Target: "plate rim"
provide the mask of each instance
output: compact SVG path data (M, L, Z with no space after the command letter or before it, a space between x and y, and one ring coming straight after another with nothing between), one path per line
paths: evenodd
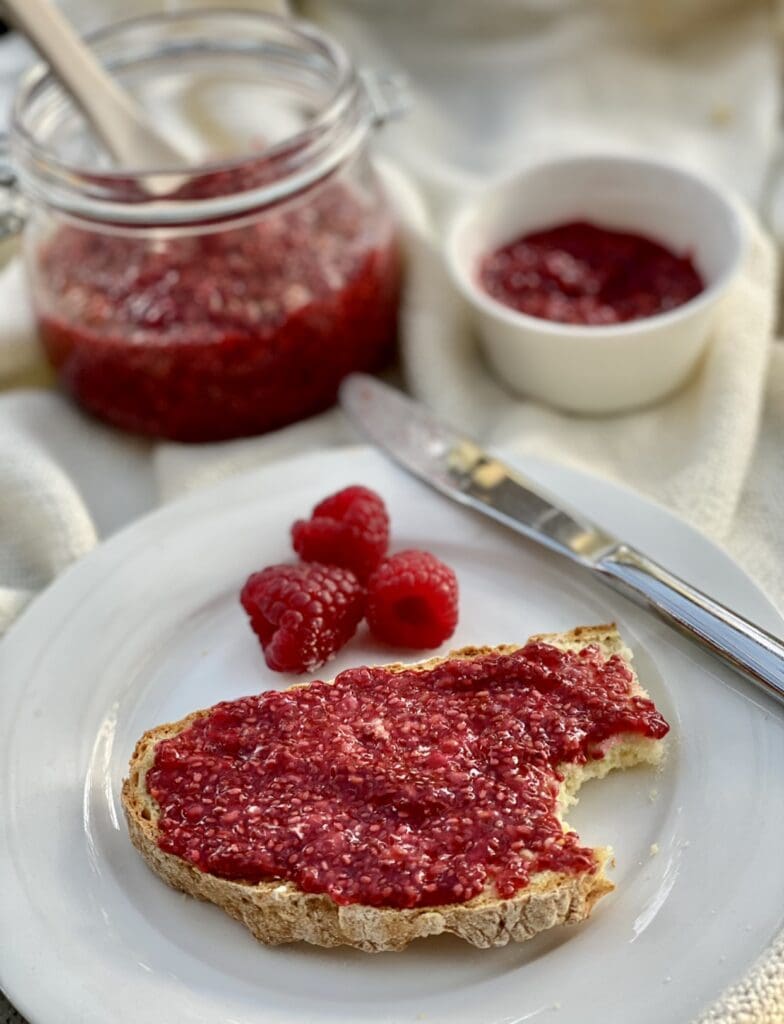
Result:
M338 459L377 452L372 446L356 444L326 449L312 449L287 458L272 461L219 480L155 509L124 526L64 571L29 604L0 641L0 666L10 647L18 642L16 638L34 627L37 619L47 615L50 604L58 601L61 592L71 586L71 580L92 571L92 565L114 557L114 551L127 542L124 538L149 530L162 529L157 525L171 520L173 525L191 507L214 505L217 494L256 477L262 478L284 467L289 471L299 463L329 456ZM721 559L723 569L729 568L743 576L760 607L764 606L769 627L774 622L780 631L784 625L784 617L770 597L732 556L686 520L658 502L622 484L574 467L537 457L503 452L505 456L537 479L537 470L546 473L563 474L576 480L582 479L622 499L653 507L657 514L675 522ZM27 997L28 989L23 957L15 947L0 968L0 983L9 1000L33 1024L54 1024L59 1021L63 1007L47 986L41 986L35 1005ZM17 702L12 702L13 685L5 684L0 689L0 735L12 730L12 713ZM0 851L5 859L9 848L5 816L0 825ZM755 970L779 937L767 946L751 969ZM0 909L0 919L10 926L10 917ZM724 987L743 982L749 972L733 983L730 978ZM748 600L748 595L743 594L739 606L742 612ZM23 699L22 687L17 684L18 696ZM716 993L716 1000L722 997L722 990Z

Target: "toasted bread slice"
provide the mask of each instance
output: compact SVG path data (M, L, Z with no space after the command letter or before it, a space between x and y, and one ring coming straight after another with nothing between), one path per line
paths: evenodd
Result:
M176 889L215 904L244 924L262 943L275 944L303 941L326 947L346 945L370 952L400 950L415 939L449 932L482 949L522 941L556 925L580 922L588 917L597 901L615 887L604 873L611 856L610 848L594 848L597 869L570 875L550 871L533 874L528 885L506 900L488 890L466 902L409 909L337 904L328 895L307 893L289 881L272 881L255 884L227 880L202 871L177 856L165 852L158 846L158 805L146 789L146 775L154 761L156 744L179 733L210 709L195 712L176 723L159 726L145 733L136 745L121 795L132 841L154 872ZM564 778L559 799L559 812L576 801L576 793L583 782L638 763L659 764L663 753L663 741L632 734L615 737L602 758L581 765L569 764L559 766ZM577 650L596 643L606 658L619 654L629 666L631 656L614 625L580 627L563 634L543 634L530 638L567 650ZM479 657L492 652L509 653L519 648L517 644L498 647L469 647L414 665L384 666L392 671L425 670L446 659ZM647 696L634 675L633 692Z

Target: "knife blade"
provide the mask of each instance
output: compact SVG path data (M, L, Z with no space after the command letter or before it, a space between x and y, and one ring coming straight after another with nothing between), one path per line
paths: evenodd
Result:
M340 404L357 429L410 473L448 497L482 513L586 568L605 584L622 593L716 655L773 698L784 704L784 645L780 640L677 576L556 499L530 479L435 417L426 407L370 375L352 374L344 380L340 392Z

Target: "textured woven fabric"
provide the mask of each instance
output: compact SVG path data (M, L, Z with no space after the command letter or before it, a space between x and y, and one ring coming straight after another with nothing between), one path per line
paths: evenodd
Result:
M0 1024L28 1024L25 1020L0 993Z
M487 371L476 339L467 322L463 303L451 287L435 245L420 242L412 250L415 265L407 306L404 340L404 364L410 389L450 421L496 445L574 465L630 486L668 507L735 553L780 607L784 608L784 536L778 526L782 483L781 425L784 414L784 344L772 341L777 267L772 245L749 216L748 227L752 241L744 268L717 321L709 350L697 374L673 397L641 412L588 419L564 414L512 396Z
M310 4L368 64L404 65L416 80L417 108L385 144L424 184L435 212L445 209L460 191L525 160L565 151L605 148L662 152L721 178L755 205L762 195L779 103L775 36L767 19L750 3L715 0L652 2L559 3L575 17L571 24L549 23L539 3L524 17L521 3L499 0L474 5L441 2L396 4ZM784 608L784 542L779 523L784 500L784 345L770 342L776 274L770 245L756 228L748 263L726 307L700 372L679 394L652 410L613 419L577 420L513 399L487 374L459 304L445 280L435 245L415 215L412 221L412 271L404 324L405 373L411 389L453 419L495 443L569 462L625 483L664 503L724 544ZM351 433L336 412L261 439L195 448L135 442L86 419L55 393L36 389L0 395L0 630L16 616L31 596L102 537L168 498L287 454L352 440ZM701 1017L699 1024L781 1024L784 1020L784 941L778 942L757 969ZM15 260L0 272L0 384L40 371L20 264ZM627 13L636 9L663 23L675 11L666 45ZM20 1016L0 997L0 1024L19 1024ZM729 13L693 28L694 19L720 9ZM602 7L615 15L600 23ZM677 39L688 21L691 35Z
M774 266L771 248L757 228L745 270L728 302L704 366L688 387L662 406L635 415L592 421L589 437L581 437L586 423L521 402L507 395L484 370L472 333L419 221L410 233L410 284L404 314L404 369L411 387L448 417L494 442L563 459L632 485L666 502L729 546L784 608L784 589L778 568L784 563L784 542L776 520L783 502L780 439L784 434L784 345L775 342L766 389L765 368L769 356ZM150 505L288 454L354 440L340 413L332 412L265 438L208 446L151 445L128 439L85 419L56 393L29 391L0 396L0 473L5 485L0 494L0 611L8 623L34 592L95 543L97 522L101 533L108 533ZM741 988L704 1018L704 1024L781 1024L784 989L784 941ZM107 477L117 484L107 492Z

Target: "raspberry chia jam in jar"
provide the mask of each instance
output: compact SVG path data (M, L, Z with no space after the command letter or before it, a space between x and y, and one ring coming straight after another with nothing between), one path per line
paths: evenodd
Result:
M166 124L173 123L182 149L197 161L183 171L136 174L105 167L81 118L43 69L29 75L17 98L11 144L14 167L26 203L25 250L41 341L63 385L87 411L125 430L183 441L210 441L265 432L323 410L334 402L339 381L350 371L381 369L394 353L401 268L394 219L368 155L368 142L381 114L344 52L318 31L296 22L254 13L205 11L138 19L93 36L93 45L121 82Z

